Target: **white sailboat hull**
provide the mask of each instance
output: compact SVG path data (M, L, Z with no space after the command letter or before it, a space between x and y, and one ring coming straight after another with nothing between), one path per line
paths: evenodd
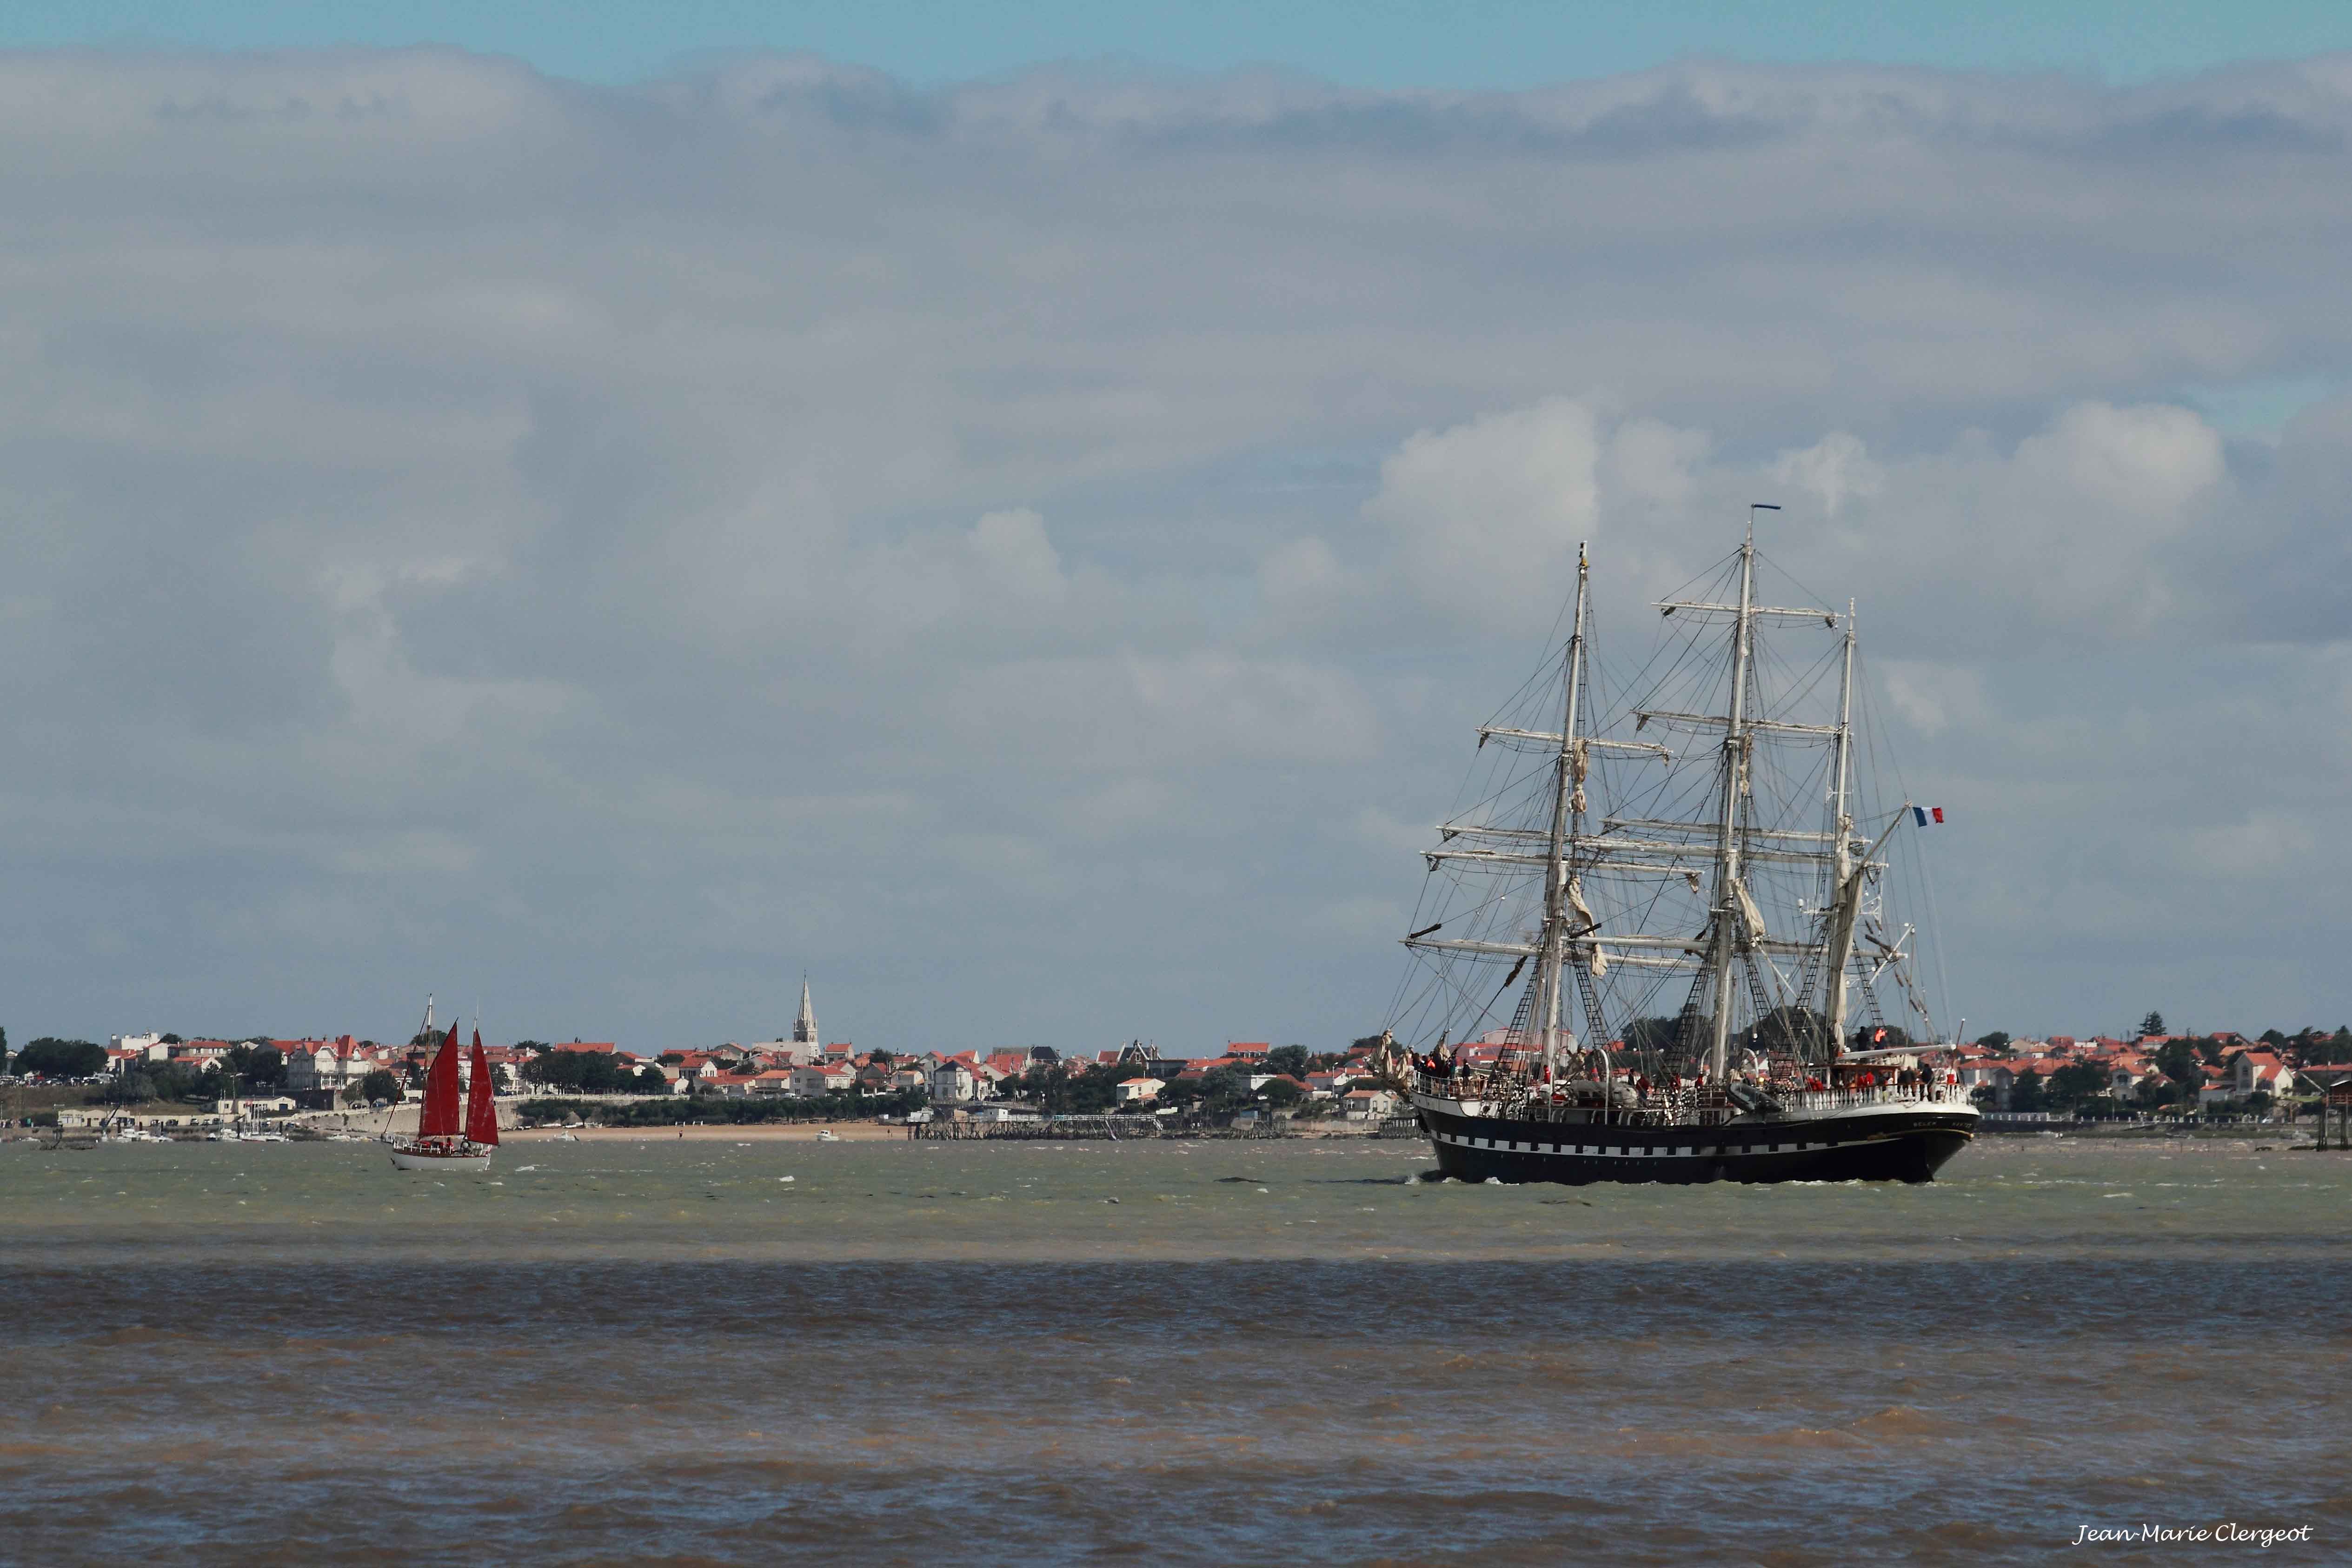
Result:
M460 1149L436 1150L394 1144L388 1152L394 1167L401 1171L472 1173L485 1173L489 1168L494 1152L493 1148L478 1145L467 1145Z

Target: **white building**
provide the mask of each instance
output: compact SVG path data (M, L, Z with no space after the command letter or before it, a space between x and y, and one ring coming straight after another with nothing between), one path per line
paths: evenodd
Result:
M961 1103L982 1099L986 1088L986 1081L980 1070L969 1059L950 1058L941 1062L932 1069L929 1078L929 1092L934 1102Z
M836 1092L847 1092L855 1086L856 1071L845 1065L824 1066L811 1065L790 1068L791 1093L804 1098L815 1098Z
M347 1037L336 1041L307 1041L294 1044L284 1052L287 1087L289 1092L339 1091L362 1079L376 1064L361 1054L355 1044Z

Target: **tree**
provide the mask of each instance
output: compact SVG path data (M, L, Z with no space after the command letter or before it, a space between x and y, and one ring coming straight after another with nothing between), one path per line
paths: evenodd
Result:
M1204 1109L1212 1112L1236 1110L1253 1102L1254 1095L1249 1086L1252 1074L1248 1068L1236 1064L1219 1068L1206 1074L1202 1080L1202 1097Z
M0 1028L0 1076L5 1076L8 1069L8 1054L5 1026Z
M282 1091L285 1081L285 1065L282 1056L274 1046L247 1042L231 1047L225 1058L227 1065L250 1092L273 1093Z
M1759 1020L1747 1036L1751 1046L1769 1054L1791 1054L1811 1047L1823 1037L1826 1021L1807 1006L1777 1006Z
M2046 1110L2043 1087L2040 1074L2025 1073L2017 1077L2011 1087L2009 1108L2011 1112L2032 1112Z
M1623 1030L1623 1043L1628 1050L1637 1052L1655 1052L1666 1050L1674 1045L1679 1029L1679 1020L1672 1016L1636 1017Z
M392 1072L383 1068L376 1068L364 1076L358 1086L361 1096L369 1102L397 1102L402 1097L402 1086Z
M1259 1092L1271 1109L1286 1109L1296 1105L1306 1098L1306 1092L1297 1084L1286 1079L1276 1078L1266 1082Z
M1308 1069L1309 1054L1302 1045L1292 1044L1275 1048L1268 1053L1267 1061L1270 1070L1302 1078Z
M1355 1038L1350 1043L1351 1050L1357 1052L1371 1051L1380 1048L1387 1036L1385 1030L1381 1033Z
M100 1092L100 1099L104 1103L121 1105L139 1103L156 1097L152 1080L145 1071L134 1068L108 1082Z
M16 1070L21 1075L37 1075L53 1079L75 1079L95 1077L105 1071L108 1060L105 1048L90 1042L44 1037L28 1043L16 1057Z
M2140 1036L2161 1036L2168 1033L2165 1020L2160 1011L2151 1009L2145 1016L2139 1029Z
M2202 1081L2200 1059L2194 1047L2186 1040L2173 1040L2157 1048L2154 1058L2158 1069L2177 1084L2193 1088Z
M557 1049L544 1051L526 1063L520 1071L526 1079L556 1090L578 1093L615 1093L646 1092L636 1070L623 1068L613 1053ZM664 1078L662 1092L667 1091L667 1080Z
M1996 1054L2005 1050L2013 1038L2008 1032L1995 1030L1979 1037L1976 1043L1986 1050Z
M2107 1073L2097 1066L2080 1062L2065 1065L2051 1075L2047 1089L2046 1102L2050 1110L2058 1110L2077 1108L2084 1101L2105 1094L2111 1085Z

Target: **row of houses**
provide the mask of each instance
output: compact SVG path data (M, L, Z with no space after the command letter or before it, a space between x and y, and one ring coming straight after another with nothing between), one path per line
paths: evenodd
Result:
M118 1077L152 1065L169 1063L202 1071L217 1068L237 1046L274 1047L284 1064L286 1092L298 1095L341 1095L377 1069L403 1077L411 1064L423 1062L425 1049L408 1045L385 1045L347 1035L327 1037L233 1041L209 1038L184 1039L152 1034L114 1036L107 1047L107 1072ZM520 1068L533 1053L510 1047L485 1047L485 1055L503 1092L514 1092L521 1087Z
M657 1071L676 1094L709 1093L729 1098L816 1098L854 1092L877 1096L920 1089L935 1105L972 1107L1003 1097L1016 1081L1034 1073L1076 1075L1102 1068L1128 1069L1115 1094L1124 1108L1149 1108L1174 1084L1192 1085L1225 1068L1243 1072L1253 1095L1277 1081L1289 1084L1305 1101L1331 1102L1349 1116L1372 1119L1395 1113L1395 1100L1373 1083L1369 1058L1353 1057L1327 1070L1289 1075L1270 1068L1268 1042L1230 1042L1213 1058L1170 1058L1141 1044L1066 1058L1047 1047L991 1051L861 1052L854 1044L800 1037L643 1055L601 1040L484 1047L500 1094L524 1093L530 1086L526 1067L543 1052L603 1054L626 1072ZM107 1048L110 1072L120 1074L164 1061L202 1069L220 1065L237 1046L268 1045L284 1061L286 1093L299 1097L341 1097L376 1070L389 1071L404 1082L430 1054L424 1046L383 1044L349 1036L267 1040L187 1039L153 1034L114 1037ZM804 1020L795 1036L810 1032L803 1001Z
M1995 1109L2009 1110L2021 1082L2032 1079L2046 1080L2071 1066L2090 1066L2105 1075L2105 1093L2119 1102L2143 1099L2146 1088L2173 1086L2173 1081L2156 1064L2161 1047L2189 1037L2148 1034L2127 1040L2116 1037L2053 1036L2042 1040L2011 1039L1997 1051L1965 1044L1957 1049L1958 1079L1965 1087L1987 1090ZM2195 1037L2217 1043L2219 1061L2199 1063L2194 1079L2185 1085L2200 1110L2243 1101L2259 1093L2278 1100L2294 1093L2298 1073L2324 1077L2352 1075L2352 1065L2297 1065L2278 1048L2230 1030Z

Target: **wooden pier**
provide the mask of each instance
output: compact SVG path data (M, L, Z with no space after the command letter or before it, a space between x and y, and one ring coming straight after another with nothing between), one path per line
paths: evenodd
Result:
M2352 1077L2327 1082L2316 1109L2317 1118L2315 1150L2325 1151L2330 1148L2329 1131L2331 1114L2336 1119L2336 1135L2333 1147L2340 1151L2352 1151Z

